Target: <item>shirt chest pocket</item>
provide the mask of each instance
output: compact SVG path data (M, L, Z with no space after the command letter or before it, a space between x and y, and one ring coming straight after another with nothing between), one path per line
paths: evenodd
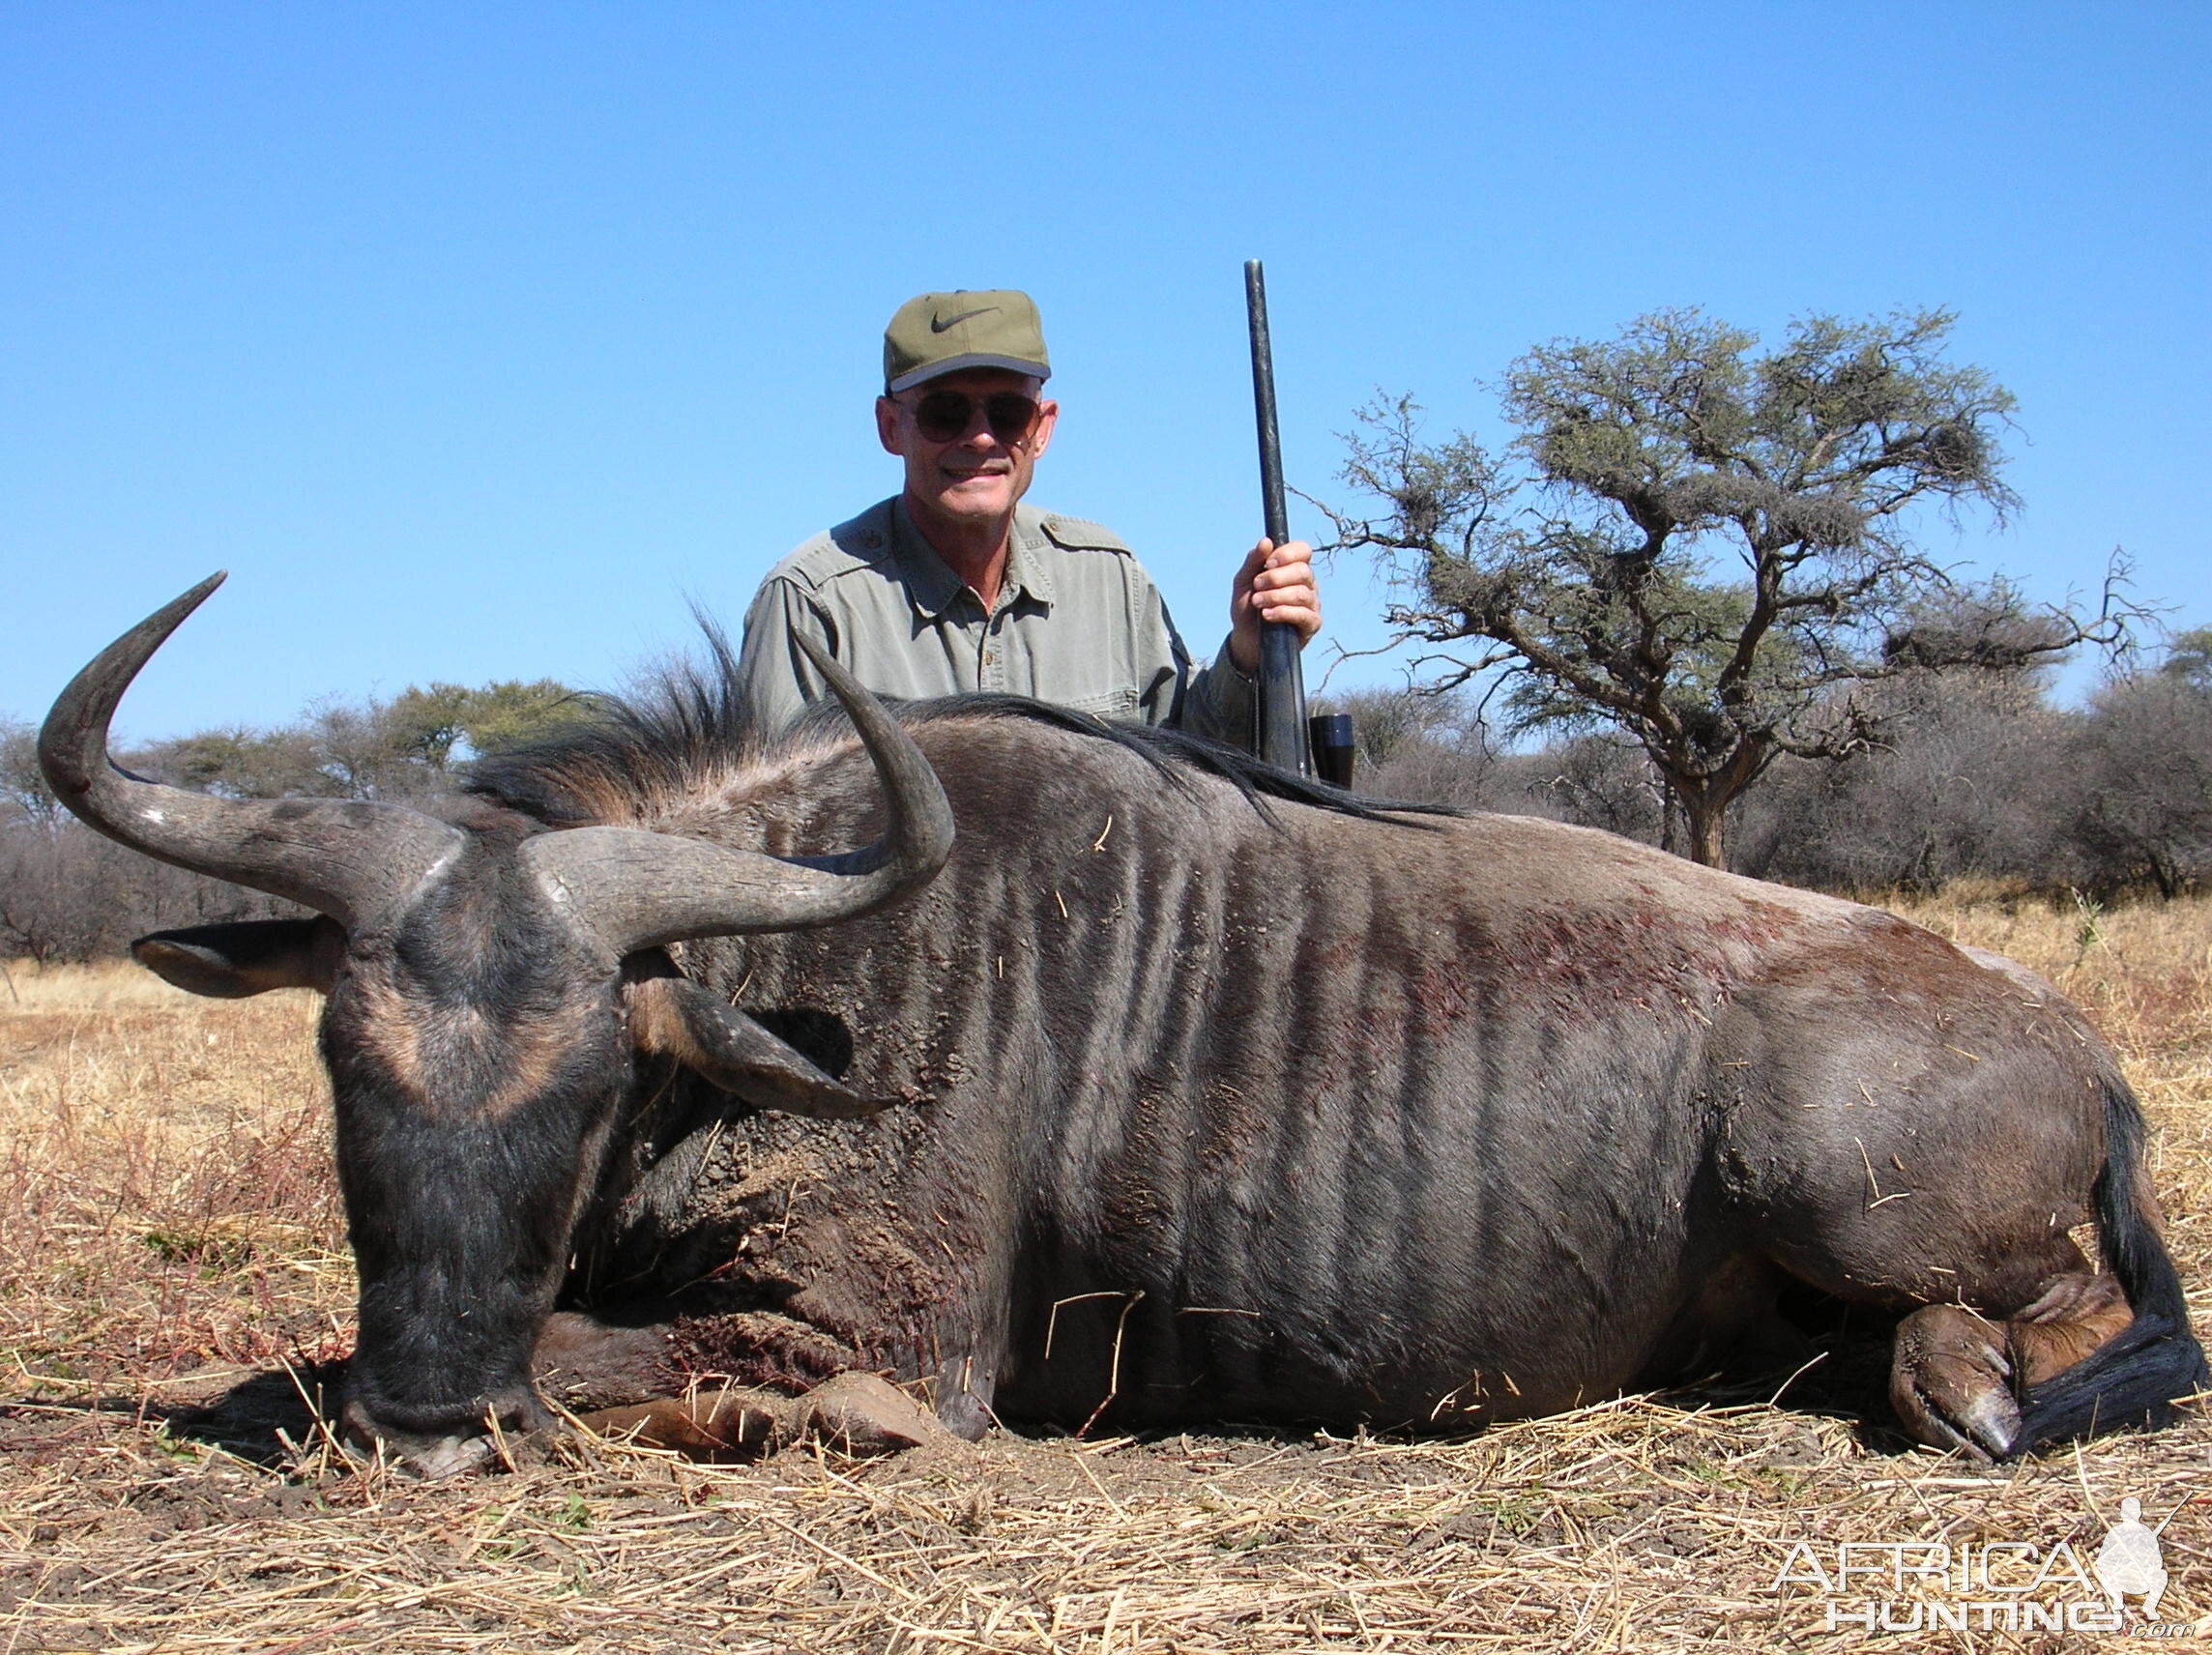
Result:
M1138 710L1138 695L1133 686L1123 686L1108 692L1062 700L1060 705L1111 721L1130 719Z
M1051 614L1021 615L1017 624L1005 630L1000 642L1006 654L1003 686L1010 691L1111 720L1133 717L1138 711L1140 687L1133 680L1126 628L1113 624L1115 617L1097 615L1063 600Z

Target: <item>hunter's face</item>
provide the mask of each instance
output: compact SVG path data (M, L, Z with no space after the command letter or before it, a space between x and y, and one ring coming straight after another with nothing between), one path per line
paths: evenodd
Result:
M1033 377L1000 369L967 369L935 378L877 402L878 434L885 449L904 459L906 496L912 508L925 519L933 515L957 522L985 523L1004 519L1029 490L1037 458L1046 450L1057 418L1057 403L1038 399L1042 384ZM1035 414L1027 421L1013 417L1012 397L1035 402ZM966 399L966 417L955 433L949 421L959 414L955 399Z

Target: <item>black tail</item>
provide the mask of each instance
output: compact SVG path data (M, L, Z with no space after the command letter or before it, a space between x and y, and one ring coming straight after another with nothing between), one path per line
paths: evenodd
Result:
M2129 1327L2086 1359L2032 1389L2024 1399L2018 1449L2115 1430L2171 1425L2177 1418L2174 1401L2209 1385L2206 1358L2191 1327L2182 1284L2168 1253L2139 1208L2134 1186L2141 1164L2143 1121L2133 1092L2107 1059L2099 1061L2106 1130L2106 1160L2094 1186L2092 1201L2105 1266L2115 1276L2135 1314Z

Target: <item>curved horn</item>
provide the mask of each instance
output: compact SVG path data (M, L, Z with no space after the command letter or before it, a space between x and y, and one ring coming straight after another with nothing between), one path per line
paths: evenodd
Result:
M850 716L885 788L888 827L883 841L865 850L834 856L782 858L651 830L606 827L574 828L530 839L518 853L558 903L566 905L583 927L617 954L690 939L823 926L858 916L906 896L937 876L954 841L950 808L936 774L908 733L869 692L807 638L795 637Z
M174 865L306 904L351 929L388 910L460 844L462 835L450 825L390 803L324 799L231 800L154 783L113 766L107 751L110 721L125 691L157 649L227 577L219 571L150 616L104 650L72 681L51 709L39 735L39 756L44 774L59 799L91 828L123 844Z

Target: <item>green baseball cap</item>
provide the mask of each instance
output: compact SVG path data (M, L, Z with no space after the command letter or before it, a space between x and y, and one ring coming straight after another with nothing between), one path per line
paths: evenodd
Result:
M959 291L921 294L900 306L885 332L885 392L890 395L934 377L969 368L1001 368L1046 380L1051 371L1037 308L1028 294L1013 290Z

